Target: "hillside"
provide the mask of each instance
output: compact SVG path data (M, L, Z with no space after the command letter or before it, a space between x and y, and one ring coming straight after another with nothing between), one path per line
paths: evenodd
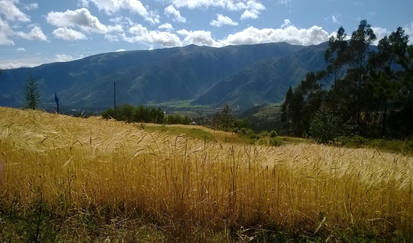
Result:
M192 100L193 105L201 104L210 107L220 106L225 103L235 106L241 111L261 104L278 102L283 99L286 89L290 86L295 86L304 76L306 72L324 68L323 53L326 47L324 43L318 46L298 46L281 43L255 45L229 46L221 48L201 47L193 45L180 48L173 48L148 51L133 51L102 54L70 62L47 64L32 68L22 68L11 70L5 70L0 77L0 105L14 107L22 106L24 101L23 94L25 81L29 75L33 75L39 82L43 108L54 108L53 95L56 91L65 109L79 109L93 111L99 111L112 105L113 81L117 81L118 97L118 103L143 104L156 104L186 100Z

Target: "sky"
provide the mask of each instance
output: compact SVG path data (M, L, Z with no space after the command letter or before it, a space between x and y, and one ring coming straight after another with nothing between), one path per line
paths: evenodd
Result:
M368 20L379 39L390 33L400 26L404 28L407 34L413 37L413 1L409 0L250 0L42 0L38 1L28 0L0 0L0 68L5 69L26 66L35 66L45 63L67 61L78 59L100 53L134 50L147 50L180 46L192 44L203 46L221 47L229 45L252 44L275 42L284 42L301 45L315 45L327 41L341 25L350 36L363 18Z

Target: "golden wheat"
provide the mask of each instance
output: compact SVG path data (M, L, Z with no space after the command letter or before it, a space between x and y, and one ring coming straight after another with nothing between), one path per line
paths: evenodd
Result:
M139 211L151 216L156 223L171 226L174 230L198 226L221 230L227 227L273 224L280 225L291 231L303 230L332 232L361 225L372 232L385 233L396 229L407 234L413 231L413 208L412 201L413 157L404 156L365 149L350 149L311 144L288 145L277 147L229 144L203 141L180 136L169 136L159 132L147 132L136 125L93 118L84 119L40 112L0 108L0 159L3 163L3 179L0 190L2 205L18 204L21 209L28 209L41 192L42 199L52 206L63 200L66 207L73 211L80 211L91 208L99 209L108 208L114 211L131 212Z

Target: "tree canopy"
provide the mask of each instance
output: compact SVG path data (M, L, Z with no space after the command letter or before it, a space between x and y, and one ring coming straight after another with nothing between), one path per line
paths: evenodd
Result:
M336 36L330 38L325 55L327 68L317 73L309 73L295 89L288 89L282 108L281 119L285 133L298 136L311 136L323 142L330 141L339 136L356 135L371 137L391 137L400 138L413 136L413 47L408 45L409 38L401 27L379 41L377 47L372 45L376 38L373 30L366 20L362 20L356 31L353 32L350 39L346 39L347 35L343 27L339 28ZM322 87L321 81L327 78L335 80L331 87Z

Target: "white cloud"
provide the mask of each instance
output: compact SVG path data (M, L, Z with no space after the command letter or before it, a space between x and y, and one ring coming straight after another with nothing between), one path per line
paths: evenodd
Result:
M212 36L210 31L199 30L195 31L189 31L185 29L184 29L177 31L178 34L184 37L184 43L185 45L192 44L203 46L208 46L219 47L220 45Z
M250 19L257 19L259 16L261 11L265 10L265 9L264 5L258 2L254 1L248 1L247 3L247 7L246 9L241 16L241 20Z
M28 11L36 9L39 7L38 3L29 3L31 4L26 4L24 7L24 9Z
M334 15L332 15L331 18L333 23L338 24L339 24L339 22L336 16Z
M121 10L128 10L132 12L138 13L140 15L146 20L154 24L159 23L159 15L151 11L147 10L140 0L82 0L81 3L83 7L88 7L90 2L94 4L99 10L103 10L106 13L110 15L117 12Z
M305 28L299 29L287 21L285 21L282 28L275 29L271 28L267 28L259 29L254 27L250 27L243 30L234 34L229 34L226 39L219 41L223 45L229 45L252 44L264 43L279 42L286 42L292 44L302 45L306 45L319 44L323 42L328 41L329 35L324 29L318 26L314 26L310 28L306 29ZM288 22L288 25L284 25Z
M169 32L159 31L158 30L152 31L149 30L145 27L139 24L137 24L129 29L129 33L133 35L131 36L127 36L124 34L122 34L122 39L128 42L134 43L135 42L143 42L147 44L154 45L160 45L165 47L169 47L180 46L182 45L181 41L178 36L174 34Z
M16 7L15 3L19 1L16 0L0 0L0 14L4 16L7 20L11 21L30 22L30 17L21 11L20 9Z
M159 26L158 25L158 29L164 30L170 32L174 30L174 27L169 23L165 23L163 24Z
M54 30L53 33L56 38L68 41L80 40L84 40L88 38L83 34L83 33L70 28L65 27L61 27Z
M402 29L404 29L406 34L409 35L409 44L412 45L413 45L413 21L411 22Z
M72 55L62 54L58 54L55 56L55 60L53 61L60 62L66 62L71 61L76 59L71 56Z
M114 52L125 52L127 50L123 49L119 49Z
M376 45L378 45L378 43L381 39L390 34L390 31L384 28L380 27L372 27L372 29L374 32L377 38L376 39L373 44Z
M19 47L21 48L17 48L15 49L19 52L24 52L27 50L25 48Z
M174 21L179 22L185 23L186 22L186 18L185 18L181 15L180 11L176 9L173 5L170 5L164 9L164 13L169 17L170 16L174 17Z
M218 7L234 11L245 9L247 4L246 4L248 0L173 0L172 2L175 7L180 8L185 7L190 9L203 8L214 7ZM252 1L256 1L254 0L249 0Z
M13 39L12 41L9 37L13 32L10 28L7 22L2 20L0 17L0 45L14 45Z
M260 0L172 0L172 4L177 8L181 8L185 7L190 9L205 8L213 7L217 8L221 8L232 11L244 11L241 17L242 20L247 19L257 19L261 11L265 9L265 7Z
M20 32L16 32L16 35L24 39L31 40L48 41L46 36L43 32L40 27L36 26L34 27L33 27L29 33Z
M83 8L75 10L67 10L64 12L49 12L46 18L47 22L52 25L59 27L79 27L84 30L98 32L103 33L108 32L108 28L100 22L98 18L92 15L87 8Z
M284 19L283 21L283 25L282 23L281 28L285 28L291 25L291 21L288 19Z
M59 38L65 40L79 40L86 39L85 34L80 32L91 33L95 33L108 35L113 32L119 33L123 33L123 28L120 24L112 25L106 25L102 24L98 18L90 13L88 9L84 8L74 10L67 10L64 12L49 12L46 18L47 22L52 25L59 27L53 31L54 35ZM74 29L78 28L80 31Z
M24 59L26 60L0 60L0 69L11 69L23 67L33 67L38 66L44 62L34 60L34 61L27 60L27 58Z
M229 17L228 16L224 16L221 14L217 14L217 19L211 21L210 24L212 26L220 27L224 25L230 25L234 26L238 25L238 23L234 21Z

